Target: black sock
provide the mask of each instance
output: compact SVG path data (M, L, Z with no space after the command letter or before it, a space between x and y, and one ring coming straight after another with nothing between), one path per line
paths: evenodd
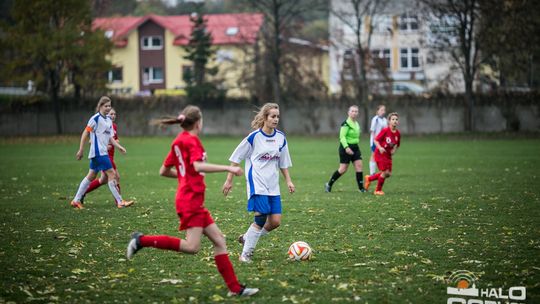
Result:
M364 189L363 182L363 172L356 172L356 178L359 190Z
M335 181L340 178L341 174L336 170L333 174L329 182L328 181L329 186L332 186Z

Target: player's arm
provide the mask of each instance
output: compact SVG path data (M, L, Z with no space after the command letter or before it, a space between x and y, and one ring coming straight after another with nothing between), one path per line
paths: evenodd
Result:
M378 138L374 140L374 142L376 146L380 153L384 153L386 152L385 148L380 145L379 140Z
M210 173L221 172L229 172L229 174L233 174L237 176L242 175L243 171L240 167L236 166L232 166L214 164L208 163L201 161L196 161L193 163L194 169L198 172Z
M230 172L227 175L226 179L222 187L222 192L226 197L231 190L233 185L233 180L234 174ZM239 163L231 162L231 166L235 167L239 167L240 164Z
M117 148L123 153L125 154L126 153L126 149L117 142L119 141L117 141L111 136L109 140L110 144Z
M288 186L289 193L294 193L295 191L295 187L291 180L288 168L280 168L280 170Z
M160 168L159 172L160 176L171 178L177 178L178 176L176 169L174 166L170 166L162 165Z
M76 154L77 161L81 159L83 155L84 145L85 142L88 141L89 135L89 131L88 127L82 132L81 137L79 149Z
M345 122L341 127L340 130L339 139L342 146L345 150L347 154L351 155L355 154L354 153L350 148L347 141L346 136L349 127L348 126Z

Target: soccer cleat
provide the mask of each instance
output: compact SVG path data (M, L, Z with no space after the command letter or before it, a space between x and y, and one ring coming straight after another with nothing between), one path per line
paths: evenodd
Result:
M325 186L325 191L326 193L330 193L331 192L331 188L333 188L328 184L330 183L327 183L323 186Z
M242 286L242 290L241 288L240 292L236 293L229 291L227 295L229 296L227 297L238 296L245 296L245 297L254 295L259 292L259 289L257 288L247 288L246 286Z
M242 245L244 245L245 241L244 236L244 234L242 234L238 237L237 241Z
M367 191L365 188L361 188L360 190L359 188L359 192L364 193L368 192Z
M70 205L75 208L78 209L84 209L83 204L82 206L81 202L71 201Z
M141 249L143 248L140 243L140 237L144 235L143 234L139 232L135 232L131 235L131 239L128 244L126 252L126 256L128 259L132 259L135 254L136 253Z
M371 181L370 182L369 177L371 176L367 175L364 180L364 189L367 191L369 188Z
M382 196L386 194L382 191L376 191L375 190L374 195Z
M122 208L128 207L134 204L134 201L128 201L122 200L121 202L117 204L117 208L121 209Z
M239 261L243 263L252 263L252 259L251 255L245 254L241 254L239 257Z

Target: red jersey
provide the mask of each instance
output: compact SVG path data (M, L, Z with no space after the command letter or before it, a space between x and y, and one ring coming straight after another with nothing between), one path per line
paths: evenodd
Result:
M390 127L387 127L382 129L375 139L387 152L382 153L377 149L375 149L375 160L382 158L388 159L392 159L391 151L395 146L400 147L400 132L396 129L393 133Z
M113 145L109 144L108 147L108 154L111 159L115 158L114 157L115 152L115 148ZM116 122L112 124L113 130L113 138L117 141L118 141L117 128Z
M193 165L195 161L206 161L206 153L198 137L185 131L178 135L171 145L171 150L164 161L163 165L167 167L175 166L178 176L178 186L176 196L176 205L177 213L190 212L203 208L205 187L204 175L196 171Z

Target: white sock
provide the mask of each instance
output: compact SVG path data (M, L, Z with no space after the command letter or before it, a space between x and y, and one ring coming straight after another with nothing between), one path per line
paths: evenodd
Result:
M263 227L260 232L260 235L261 237L266 235L270 232L267 230Z
M376 162L372 161L369 162L370 171L370 175L372 175L376 173L377 167Z
M84 177L80 184L77 192L73 201L78 202L80 202L82 197L86 192L87 189L89 188L91 181Z
M111 192L115 199L117 204L119 204L121 201L122 203L122 198L120 194L116 185L116 181L114 180L112 180L108 182L108 185Z
M242 252L242 255L247 256L248 256L252 255L254 250L261 235L261 231L251 225L250 226L247 231L244 235L245 240Z

